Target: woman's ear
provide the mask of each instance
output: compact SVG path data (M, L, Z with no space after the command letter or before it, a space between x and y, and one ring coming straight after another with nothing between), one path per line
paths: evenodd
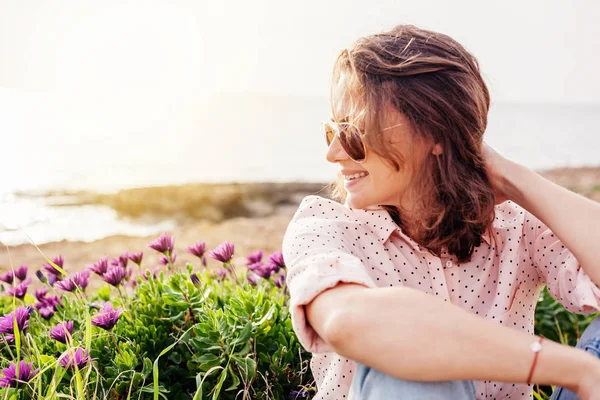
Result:
M437 156L441 155L443 152L443 151L442 147L440 143L436 143L433 148L432 153L433 154Z

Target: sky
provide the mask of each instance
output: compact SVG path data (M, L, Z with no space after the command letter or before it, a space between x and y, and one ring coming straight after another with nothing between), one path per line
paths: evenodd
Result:
M286 1L282 0L222 1L142 0L65 1L0 0L0 88L24 88L29 90L58 91L90 105L135 101L143 103L154 96L192 96L236 92L282 95L327 96L333 62L338 53L360 36L380 32L400 23L410 23L449 34L468 48L479 60L494 100L504 102L600 103L600 80L597 69L600 64L600 3L592 0L564 1L392 1L322 0Z
M553 137L578 137L578 148L594 148L597 107L577 118L566 105L600 107L600 45L600 2L547 0L457 1L257 0L247 1L155 0L0 0L0 138L3 150L0 159L0 193L16 189L89 182L111 185L138 185L181 179L256 179L263 177L321 179L327 166L320 152L324 149L319 122L329 117L328 96L333 64L340 51L362 36L384 31L404 22L449 34L470 50L479 60L494 103L558 105L564 124L551 122L544 113L532 114L527 123L501 129L516 129L512 155L520 156L536 149L547 125L554 129ZM569 147L568 156L557 158L552 165L573 160L597 164L596 158ZM305 146L304 152L296 151L271 175L264 174L274 156L285 157L290 147ZM238 154L226 163L231 169L211 168L220 161L220 150L234 147ZM521 134L527 135L532 149L522 146Z

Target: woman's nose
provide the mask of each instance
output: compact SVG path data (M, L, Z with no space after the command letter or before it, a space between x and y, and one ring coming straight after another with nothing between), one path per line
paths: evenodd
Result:
M337 135L336 135L330 145L327 152L326 157L328 161L332 163L336 163L340 161L348 158L347 153L343 149L340 143Z

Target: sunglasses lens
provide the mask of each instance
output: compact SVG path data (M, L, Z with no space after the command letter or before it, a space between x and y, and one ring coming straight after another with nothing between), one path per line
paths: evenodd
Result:
M364 143L363 142L359 131L355 126L350 124L340 123L340 134L339 132L340 143L350 158L357 162L361 162L365 160L366 156Z

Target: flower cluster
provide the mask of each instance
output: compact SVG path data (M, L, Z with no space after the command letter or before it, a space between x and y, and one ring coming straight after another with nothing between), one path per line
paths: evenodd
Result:
M28 266L26 265L21 265L21 266L14 270L7 271L6 273L2 274L0 274L0 281L2 281L9 284L12 284L15 278L22 282L26 280L27 278L27 274Z
M7 295L16 297L20 299L22 299L25 295L27 293L28 287L31 281L30 278L26 278L20 283L14 286L9 287L7 290Z
M83 290L89 285L90 274L89 270L83 270L83 271L72 273L70 277L58 282L56 282L55 286L60 289L64 291L72 292L79 288Z
M62 301L60 296L47 296L47 288L42 288L35 291L35 296L38 301L33 305L39 312L42 317L46 319L50 319L54 314L58 306L62 306Z
M285 265L281 251L276 252L269 256L267 261L263 263L263 251L258 251L248 256L246 261L246 265L249 271L247 275L247 279L252 285L256 285L259 278L268 279L274 277L273 283L280 288L284 287L285 279ZM276 275L281 271L280 275Z

